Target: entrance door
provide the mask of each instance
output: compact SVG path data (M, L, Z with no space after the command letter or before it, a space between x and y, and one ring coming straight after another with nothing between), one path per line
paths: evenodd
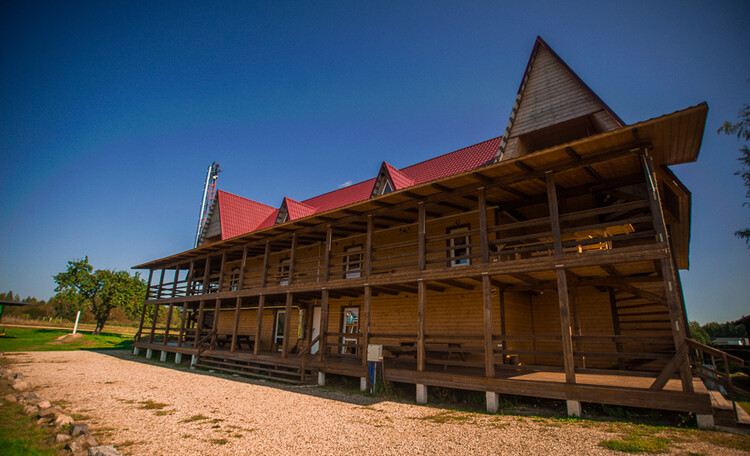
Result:
M322 307L318 306L313 307L312 325L311 340L318 336L320 334L321 324L321 308ZM316 342L312 347L310 353L315 354L318 352L319 342Z

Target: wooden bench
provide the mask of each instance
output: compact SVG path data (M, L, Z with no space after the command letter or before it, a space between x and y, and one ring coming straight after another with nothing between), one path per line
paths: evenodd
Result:
M243 343L245 343L250 351L252 350L254 345L254 341L249 335L245 334L237 334L237 348L243 349L242 348ZM221 333L216 335L216 342L218 347L223 349L228 343L231 346L233 335L229 333Z

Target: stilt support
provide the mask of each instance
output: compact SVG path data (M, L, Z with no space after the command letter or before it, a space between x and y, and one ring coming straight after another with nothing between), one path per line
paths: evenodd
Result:
M497 413L499 409L499 394L494 392L486 392L486 408L487 412L492 413Z
M160 362L166 362L167 358L167 356L168 352L163 350L162 349L160 356Z
M699 428L704 429L714 428L715 424L713 415L709 414L696 414L697 423Z
M367 377L361 377L360 380L360 391L365 392L367 391Z
M191 359L190 368L193 369L195 368L195 364L197 363L197 355L192 355Z
M580 418L582 414L581 409L581 402L579 401L571 400L567 400L567 413L569 417L575 416Z
M175 354L175 363L177 364L181 364L182 360L182 353L179 353L179 352Z
M318 385L320 386L324 386L326 382L326 376L325 372L319 371L318 374Z
M134 347L133 351L133 355L138 356L139 354L139 347Z
M419 403L423 403L421 404L427 403L427 385L417 384L416 387L416 402Z
M147 349L146 354L146 358L151 360L153 353L152 349Z

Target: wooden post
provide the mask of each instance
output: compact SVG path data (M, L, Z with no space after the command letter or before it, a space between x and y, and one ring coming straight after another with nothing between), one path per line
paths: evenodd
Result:
M260 287L263 288L266 286L267 280L267 275L268 267L270 252L270 240L266 240L263 263L263 267L261 275L261 282Z
M579 314L578 301L578 295L576 286L570 289L570 309L571 313L573 330L573 334L579 336L581 335L581 330ZM586 368L586 357L581 355L580 360L580 368ZM573 344L574 353L576 350L576 344ZM578 340L580 343L580 338Z
M213 335L211 338L211 348L213 349L216 345L218 326L221 301L219 298L217 298L215 308L213 321L212 326Z
M179 276L180 269L180 265L178 264L177 263L175 270L175 274L173 283L173 287L171 297L174 298L176 297L177 287Z
M557 278L557 287L561 329L561 337L563 356L563 360L567 383L575 383L575 371L572 342L569 297L567 277L565 268L559 268L556 270ZM546 179L550 219L554 243L555 256L559 256L563 255L558 206L557 191L553 174L548 172Z
M365 259L365 277L370 277L372 272L372 263L373 243L374 221L372 215L367 215L367 231L366 236Z
M621 336L621 331L619 319L619 314L617 306L617 301L616 294L614 289L610 287L608 290L610 305L614 336ZM618 368L622 371L625 367L624 359L618 357ZM621 343L616 341L616 350L618 354L623 353L623 347Z
M145 314L147 310L147 304L145 301L143 305L143 310L141 316L139 324L138 333L137 331L138 337L137 342L139 342L141 338L142 334L141 335L145 319Z
M227 252L226 248L222 253L220 268L218 285L217 292L219 292L223 291L224 276L225 270Z
M202 332L203 322L204 313L205 301L201 299L199 305L198 317L197 320L196 325L195 338L193 342L193 347L197 343L202 336Z
M682 315L678 297L675 277L676 273L672 264L670 251L669 258L660 260L668 309L676 352L680 352L685 340L686 328L681 328L681 322L685 320ZM650 206L654 222L654 227L656 234L656 241L666 246L667 250L670 250L670 244L661 206L656 175L654 171L652 158L646 153L641 156L643 169L645 174ZM692 375L689 358L686 352L680 365L680 374L683 391L688 392L693 392Z
M158 304L154 304L154 312L150 336L149 343L153 343L154 342L154 338L156 327L158 315L158 310L159 306Z
M327 335L329 311L329 291L323 287L321 297L321 308L320 335L320 339L318 351L320 363L324 363L327 349Z
M293 293L287 292L286 296L285 313L283 335L282 358L286 358L290 347L289 340L290 325L291 317L292 304L293 300Z
M254 344L253 351L255 355L259 354L261 342L262 320L265 301L265 295L260 295L259 300L257 312L257 316L256 331L254 340Z
M204 295L208 293L209 285L210 271L211 265L211 261L210 254L206 256L203 281L202 288L202 294L205 294Z
M168 310L166 324L164 336L163 345L167 345L169 335L172 316L173 309L174 305L173 303L170 303Z
M500 318L501 328L501 333L504 337L506 334L506 329L505 306L505 302L504 295L505 291L503 287L500 287L498 291L499 297ZM507 343L508 342L504 339L501 340L502 348L504 351L508 350ZM505 364L505 355L504 353L501 360L501 364Z
M362 357L362 363L363 367L367 367L367 347L369 343L370 314L371 304L371 288L369 285L365 285L364 290L363 309L360 328L361 336L360 340L362 345L360 349L360 353Z
M243 248L243 253L241 265L239 273L238 283L237 287L237 291L241 291L244 287L244 281L246 268L248 248L247 245Z
M487 208L485 192L485 188L479 188L478 197L479 217L480 233L481 255L481 259L483 264L489 263L489 248L488 233L487 212Z
M295 232L292 235L290 252L289 267L289 272L288 285L292 285L294 281L295 267L296 257L296 253L297 237ZM287 320L289 316L287 313Z
M188 303L184 302L182 305L181 319L180 330L178 335L178 339L177 346L181 348L184 338L184 333L187 320L187 309Z
M149 269L149 275L147 283L147 288L146 292L145 301L149 300L149 298L151 294L151 284L153 273L153 269Z
M492 378L495 374L494 350L493 333L492 308L492 300L490 282L490 277L486 273L482 275L484 319L484 342L485 370L486 376Z
M417 367L418 371L424 371L426 363L425 336L425 331L426 325L425 321L426 313L426 287L424 282L421 278L418 282L418 308L417 319L418 317L417 326Z
M328 223L326 233L326 242L324 256L324 261L323 282L327 282L330 277L330 265L332 245L332 226Z
M234 319L231 347L230 348L230 352L234 352L236 350L239 321L240 315L241 304L242 298L237 296L236 303Z
M419 271L424 271L426 266L426 214L425 207L423 202L419 202L418 205L418 267Z
M165 273L165 269L163 268L162 268L160 276L159 286L158 288L157 299L161 299L162 297L162 290Z
M194 262L194 260L191 260L190 263L189 270L187 276L187 281L185 295L187 296L192 296L193 286Z

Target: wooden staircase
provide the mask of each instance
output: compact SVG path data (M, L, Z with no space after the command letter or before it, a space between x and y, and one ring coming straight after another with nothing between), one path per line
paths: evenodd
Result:
M207 370L217 371L249 378L260 379L295 385L311 384L316 381L316 370L292 363L284 363L277 361L254 359L210 352L205 352L198 357L195 367Z

